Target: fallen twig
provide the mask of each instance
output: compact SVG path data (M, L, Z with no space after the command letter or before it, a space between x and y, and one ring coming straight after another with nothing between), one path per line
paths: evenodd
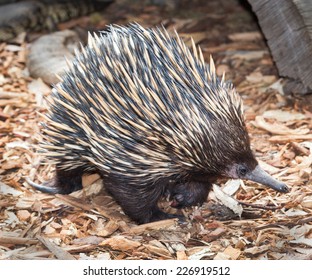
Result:
M31 238L15 237L3 236L0 235L0 244L10 244L23 245L27 245L36 244L39 242L35 239Z

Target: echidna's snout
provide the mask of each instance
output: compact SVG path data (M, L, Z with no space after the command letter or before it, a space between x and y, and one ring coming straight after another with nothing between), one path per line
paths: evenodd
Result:
M271 176L258 165L251 171L246 173L245 178L246 179L265 185L275 190L280 192L285 193L289 192L289 189L286 184L279 181L275 179Z

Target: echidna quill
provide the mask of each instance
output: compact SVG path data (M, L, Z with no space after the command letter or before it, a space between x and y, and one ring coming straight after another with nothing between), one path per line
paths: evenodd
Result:
M242 103L232 84L217 77L212 59L209 66L205 63L201 50L193 44L191 52L178 36L171 37L164 28L146 29L136 23L126 27L112 26L98 37L97 35L90 36L87 47L76 53L76 57L60 83L53 88L43 136L44 140L41 146L45 151L47 159L56 165L56 172L54 180L36 188L46 192L66 194L82 188L81 174L97 172L103 177L105 186L129 217L139 223L144 223L172 217L158 208L157 203L160 197L169 189L174 207L183 207L204 203L212 184L218 177L225 177L246 179L266 185L279 192L288 192L287 186L273 178L261 169L250 148L250 143L243 116Z

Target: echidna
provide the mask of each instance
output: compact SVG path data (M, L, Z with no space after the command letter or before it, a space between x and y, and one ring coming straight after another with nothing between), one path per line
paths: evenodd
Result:
M213 181L223 176L250 180L261 183L281 192L288 192L286 184L277 181L260 168L250 148L250 143L244 120L241 100L231 83L217 77L212 58L209 66L205 63L201 50L193 44L191 52L177 35L171 37L164 28L146 29L138 24L133 24L126 27L112 26L98 37L97 35L90 36L87 47L76 53L76 57L60 83L54 87L50 100L50 106L43 132L44 141L41 145L49 161L56 165L55 180L38 189L53 193L68 193L82 188L81 177L82 173L98 172L104 178L104 185L120 205L126 214L140 224L170 217L158 208L157 203L166 190L170 191L174 206L181 207L204 203Z

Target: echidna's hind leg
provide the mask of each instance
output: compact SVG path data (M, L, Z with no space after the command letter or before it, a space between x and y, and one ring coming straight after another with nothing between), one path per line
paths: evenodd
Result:
M179 216L168 214L160 210L157 205L158 200L162 196L163 192L162 188L158 186L148 186L138 187L130 186L126 184L118 182L112 182L107 180L103 182L105 187L120 205L125 213L132 219L140 224L151 222L164 219L175 218Z
M42 184L43 185L36 184L32 182L27 182L34 188L43 192L50 193L68 194L77 190L83 189L82 188L82 170L78 168L79 169L68 170L70 171L60 169L59 167L56 167L56 170L55 175L53 179Z

